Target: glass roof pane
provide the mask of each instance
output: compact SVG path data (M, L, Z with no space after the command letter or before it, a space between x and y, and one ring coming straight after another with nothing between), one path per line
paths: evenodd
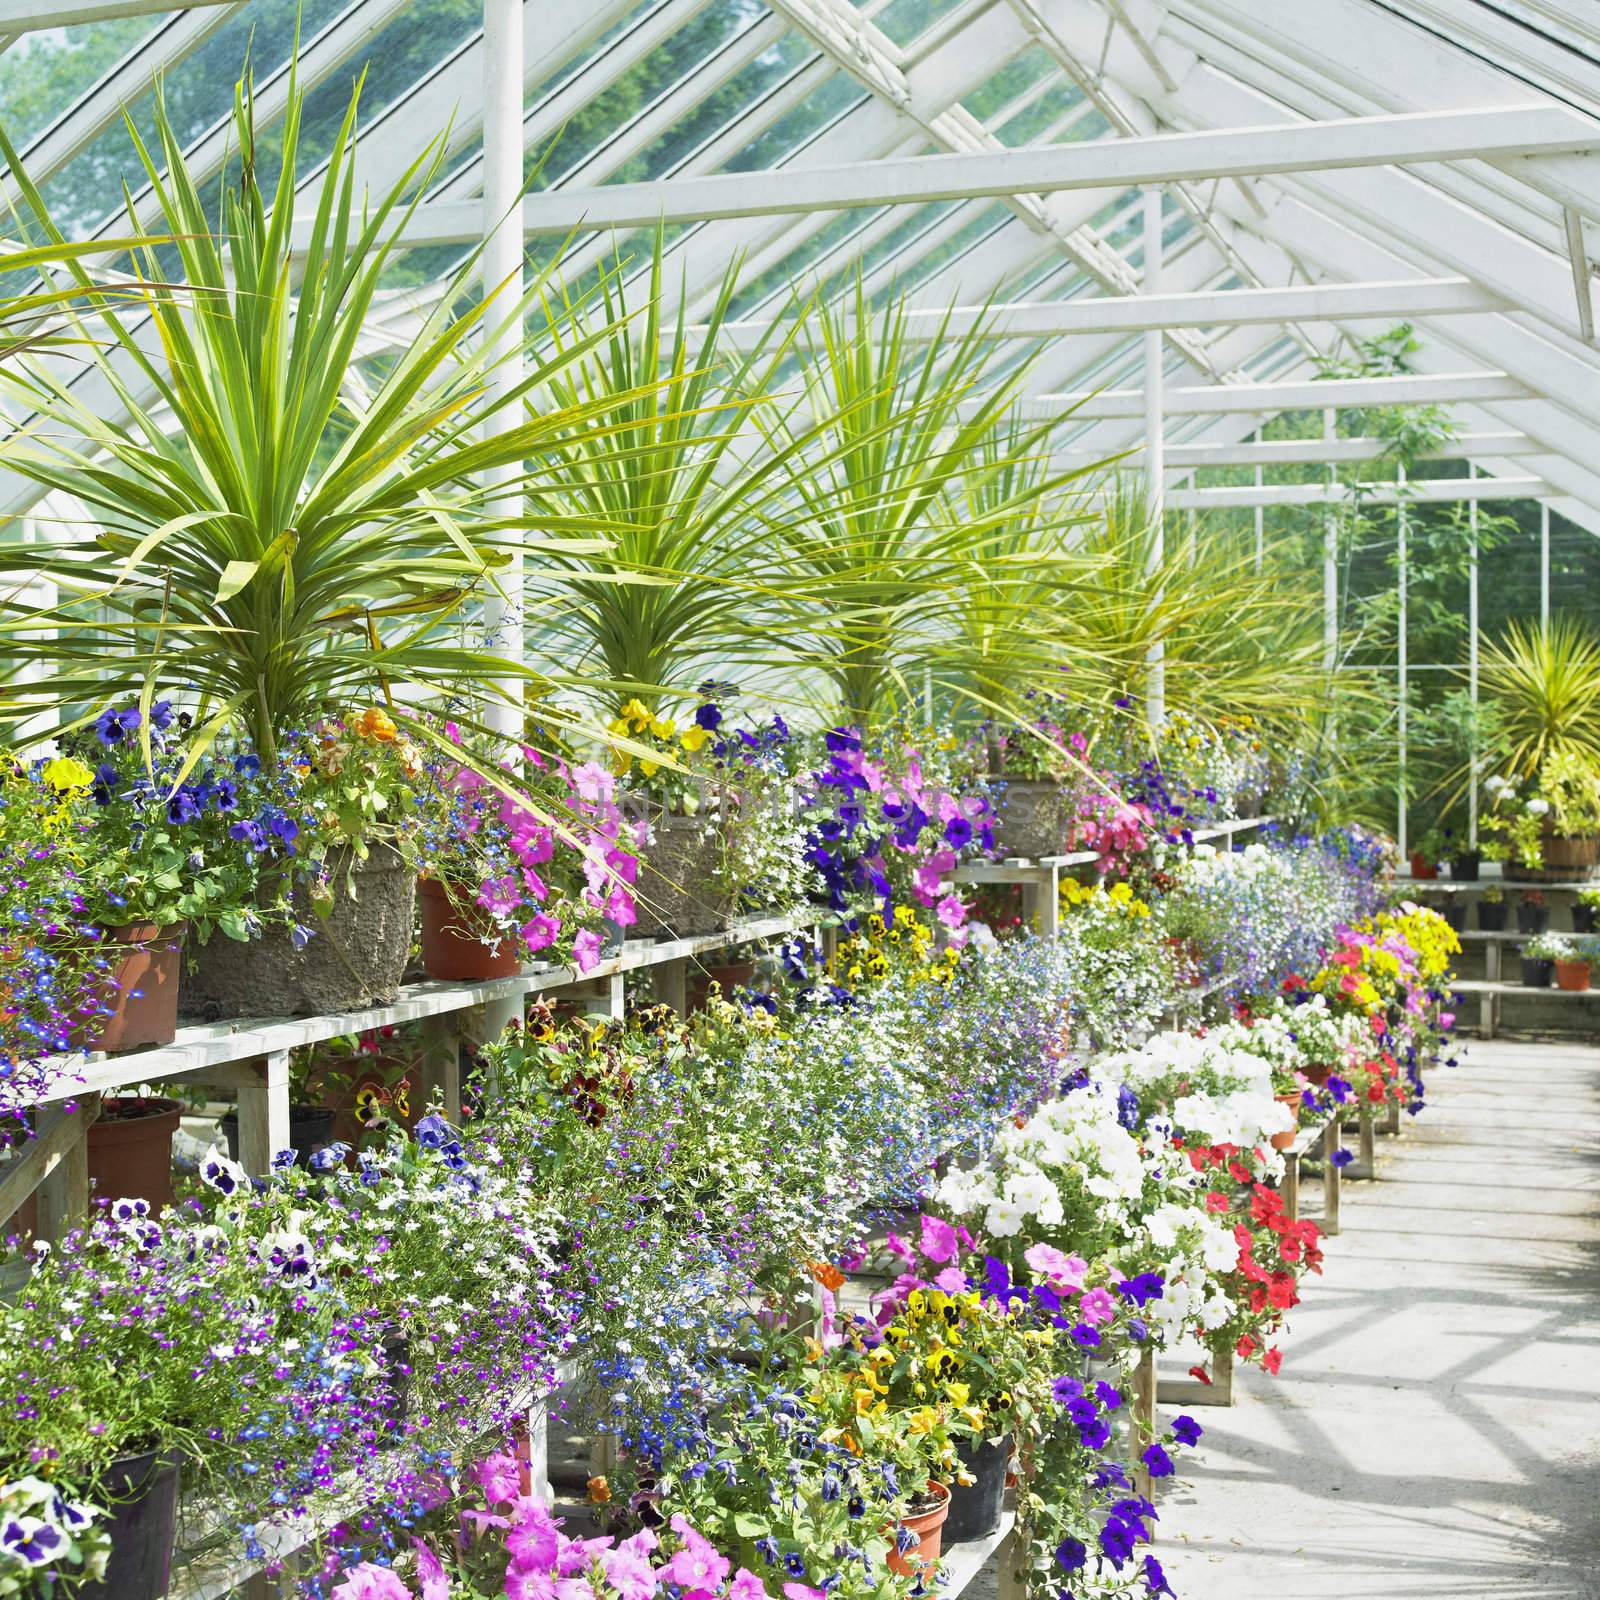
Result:
M854 4L886 35L898 46L907 47L942 18L958 9L965 0L853 0Z
M992 130L1004 145L1015 148L1039 141L1083 104L1083 93L1069 80L1058 74L1056 79L1048 83L1022 108L1004 117ZM1089 121L1087 112L1080 122ZM1064 135L1072 130L1062 129Z
M664 135L609 175L606 182L646 180L671 172L693 152L770 94L799 69L817 56L807 41L797 34L787 34L709 95Z
M868 100L869 94L852 78L842 70L831 77L801 105L785 115L727 160L723 169L730 171L758 170L777 167L842 116Z
M176 133L187 145L231 111L235 86L248 53L253 61L258 82L287 61L296 34L296 0L263 0L236 13L193 54L172 68L165 78L166 104ZM124 178L136 192L143 187L143 169L125 126L120 121L96 139L42 188L57 225L70 237L85 237L120 206ZM345 9L345 0L304 0L300 29L301 39L309 39ZM131 103L131 115L147 144L154 140L152 89Z
M124 56L176 13L162 12L58 28L34 30L20 36L0 58L0 118L13 145L22 151L114 67Z
M573 115L556 135L530 156L529 170L533 188L548 188L558 183L620 134L635 118L698 71L707 60L768 15L758 0L718 0L644 55Z
M1059 69L1051 57L1039 46L1031 46L1010 61L975 90L964 96L962 104L969 113L986 123L1037 83L1054 74L1059 76Z
M731 316L748 317L769 296L787 296L790 286L800 283L814 263L885 214L884 207L875 210L855 209L838 213L774 265L745 283L732 303Z

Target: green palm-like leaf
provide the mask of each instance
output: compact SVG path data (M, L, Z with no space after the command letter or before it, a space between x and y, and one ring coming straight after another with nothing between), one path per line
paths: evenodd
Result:
M1532 779L1550 755L1566 753L1600 769L1600 639L1580 617L1558 614L1544 627L1513 621L1502 639L1485 646L1480 664L1481 682L1496 704L1495 735L1505 766L1517 778Z
M361 386L349 382L361 334L403 226L436 173L445 145L437 140L375 201L356 192L357 84L317 189L304 248L290 253L303 99L292 83L281 131L281 170L274 193L260 188L253 103L241 84L233 112L241 159L213 229L162 98L156 101L156 151L128 123L171 249L138 245L140 321L104 306L81 358L97 391L43 359L13 364L0 381L31 418L4 446L4 465L38 485L77 497L94 522L46 545L5 547L0 571L56 585L52 606L3 612L9 655L50 665L49 682L25 689L0 686L0 716L12 723L162 686L191 693L207 720L224 709L243 719L267 760L283 727L387 693L392 683L448 686L481 705L522 668L463 646L458 632L470 605L494 593L513 543L537 562L605 548L600 522L585 513L551 514L545 497L566 475L565 455L581 440L589 461L604 461L622 394L541 405L552 384L613 331L598 324L532 354L516 386L490 386L493 369L547 287L541 277L524 294L476 293L477 257L468 260L409 344ZM65 242L7 148L34 222L57 249ZM79 292L92 286L83 267L69 258L62 269Z

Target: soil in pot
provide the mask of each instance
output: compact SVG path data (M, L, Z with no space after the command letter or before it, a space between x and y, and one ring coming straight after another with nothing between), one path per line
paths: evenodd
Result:
M993 827L995 850L1003 858L1037 859L1066 853L1071 820L1069 804L1060 784L1049 782L1002 778L993 781L995 816Z
M80 1048L112 1052L170 1044L176 1033L183 944L188 925L180 923L162 927L152 923L135 923L107 929L107 954L112 966L100 987L99 1002L109 1014L96 1017L74 1032L73 1041Z
M313 1154L334 1142L334 1126L337 1113L331 1108L290 1105L289 1147L296 1151L295 1165L305 1168ZM237 1161L239 1157L239 1125L237 1112L229 1112L221 1120L219 1125L226 1143L230 1159Z
M1553 962L1535 959L1524 956L1520 959L1521 975L1521 982L1523 986L1535 988L1548 988L1551 984L1553 968Z
M929 1482L925 1498L913 1502L912 1509L899 1525L917 1537L917 1544L902 1553L898 1548L890 1551L887 1560L889 1570L903 1577L922 1576L929 1587L942 1547L942 1533L950 1510L950 1490L941 1483Z
M1476 910L1478 926L1481 931L1504 931L1506 927L1508 908L1503 901L1494 903L1479 901Z
M470 982L512 976L520 971L522 962L518 939L513 935L491 940L492 926L486 914L470 905L471 895L458 886L453 893L440 879L424 878L418 881L421 957L428 976L452 982Z
M172 1143L179 1126L182 1108L178 1102L168 1099L133 1097L110 1097L102 1101L99 1115L88 1129L88 1167L96 1200L145 1199L156 1213L173 1202Z
M1560 989L1575 992L1587 991L1590 987L1590 968L1588 963L1583 961L1565 962L1559 961L1554 964L1554 974L1556 986Z
M86 1600L160 1600L169 1592L176 1525L179 1472L177 1459L158 1450L114 1461L108 1476L108 1488L114 1497L106 1527L112 1542L104 1581L84 1583L73 1592Z
M953 1483L950 1487L949 1514L943 1530L943 1541L952 1544L985 1538L999 1527L1012 1445L1011 1436L1007 1434L998 1438L981 1440L963 1439L956 1443L956 1454L962 1466L975 1480L970 1484Z
M1545 932L1549 925L1549 906L1519 903L1517 907L1517 924L1519 932L1531 935Z
M640 936L688 937L720 931L731 921L736 902L733 893L717 887L727 857L723 829L713 818L666 816L658 819L634 890L638 917L633 931Z
M293 893L296 922L313 933L298 950L290 928L274 924L260 938L245 945L216 933L205 945L192 948L185 986L185 1009L207 1019L316 1015L393 1002L411 950L417 880L398 852L381 845L351 871L347 856L330 857L333 908L325 919L314 911L304 885L296 884ZM357 899L348 893L352 881Z

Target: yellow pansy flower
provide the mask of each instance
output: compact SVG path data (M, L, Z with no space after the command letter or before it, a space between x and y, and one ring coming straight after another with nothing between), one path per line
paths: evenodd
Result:
M89 786L93 780L93 772L81 762L71 757L57 757L45 763L41 771L42 778L49 786L59 792L74 791Z

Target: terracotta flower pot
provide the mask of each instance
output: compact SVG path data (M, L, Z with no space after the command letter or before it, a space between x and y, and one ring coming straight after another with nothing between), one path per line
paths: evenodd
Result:
M1414 852L1409 857L1412 878L1419 881L1428 881L1435 880L1438 875L1438 869L1436 864L1429 861L1424 857Z
M1590 987L1590 969L1587 961L1555 961L1554 966L1555 983L1559 989L1576 992L1587 991Z
M1319 1088L1325 1086L1333 1070L1332 1064L1318 1064L1305 1067L1301 1069L1303 1074L1312 1085Z
M418 879L422 964L430 977L457 982L479 981L515 975L522 968L520 941L512 935L491 943L484 942L492 927L485 913L453 903L450 889L437 878ZM456 902L465 898L458 889Z
M98 986L98 1001L110 1014L94 1017L73 1033L73 1042L83 1049L111 1052L170 1044L176 1033L183 944L188 927L184 922L161 927L149 922L128 924L106 930L106 953L112 967Z
M906 1517L899 1525L917 1536L918 1544L902 1555L897 1548L890 1551L887 1564L892 1572L904 1577L922 1577L929 1587L941 1551L943 1527L949 1515L950 1491L945 1485L931 1481L927 1486L929 1495L937 1499L938 1503L929 1509Z
M1300 1092L1275 1094L1275 1099L1287 1106L1296 1113L1297 1120L1294 1128L1285 1132L1272 1135L1270 1141L1273 1149L1282 1152L1289 1150L1298 1136L1298 1111L1301 1101Z
M136 1198L147 1200L155 1213L172 1203L172 1142L181 1118L181 1105L174 1100L111 1097L102 1102L100 1115L88 1130L88 1166L96 1200Z

